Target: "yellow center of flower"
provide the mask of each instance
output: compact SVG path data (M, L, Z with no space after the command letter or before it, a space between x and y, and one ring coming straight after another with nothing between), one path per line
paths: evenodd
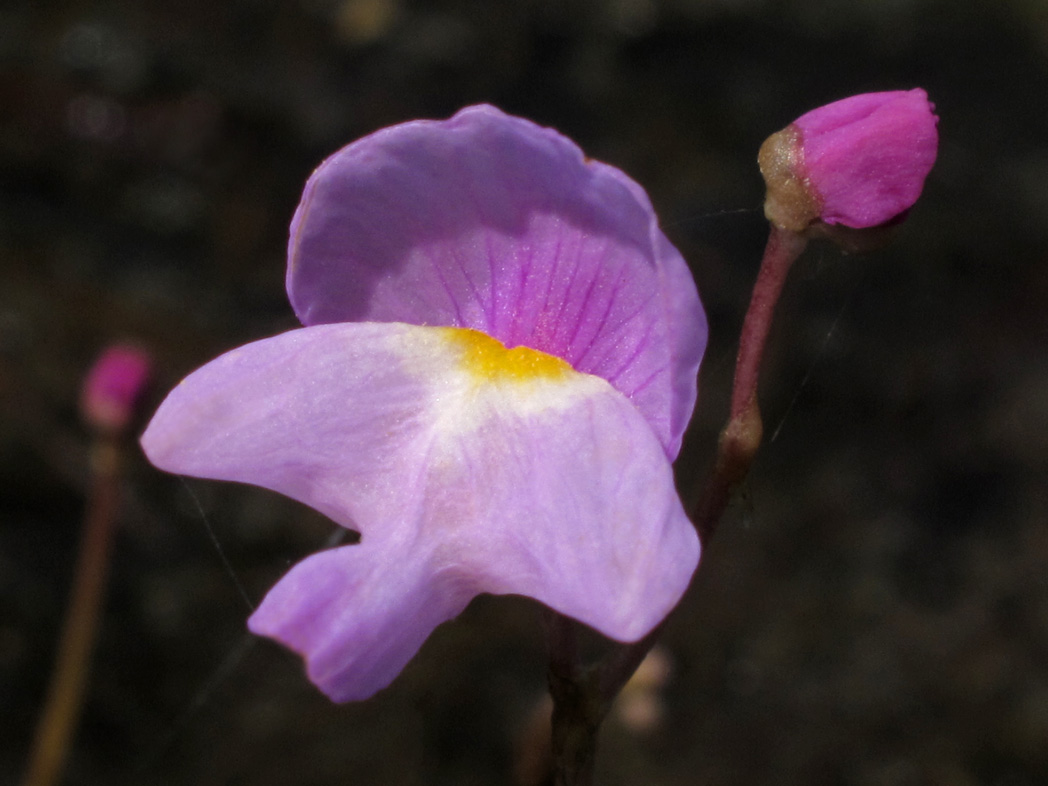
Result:
M571 371L573 367L561 358L523 346L507 349L500 341L472 328L439 328L444 334L446 340L462 352L462 365L473 375L487 382L511 381L520 382L542 378L549 379L560 377Z

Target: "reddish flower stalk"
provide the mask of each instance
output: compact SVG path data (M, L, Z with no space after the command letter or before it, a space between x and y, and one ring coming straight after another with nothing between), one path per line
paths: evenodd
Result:
M740 337L729 419L722 431L713 472L691 516L705 549L735 490L747 474L763 436L757 395L760 367L776 304L793 263L805 249L808 237L827 237L851 252L872 249L887 237L884 230L902 220L921 192L925 178L935 160L937 144L936 119L924 90L858 95L812 111L770 138L761 148L760 165L768 186L765 211L771 230ZM595 666L580 668L571 643L575 623L563 619L550 640L554 649L549 674L554 703L554 748L557 786L590 786L598 728L610 705L658 639L662 624L636 643L613 645Z
M923 89L856 95L810 111L766 140L760 150L759 163L768 187L764 210L772 227L740 338L729 420L721 433L714 471L692 517L704 546L713 533L735 489L746 475L762 439L762 425L757 396L760 366L774 311L790 268L805 248L808 237L826 237L850 251L871 250L887 238L886 230L902 221L920 194L937 154L937 118Z
M711 538L730 500L732 494L747 473L761 441L763 430L757 395L760 367L776 304L793 263L805 249L807 242L803 236L772 224L769 237L740 336L729 419L720 435L717 457L713 473L691 516L704 546Z

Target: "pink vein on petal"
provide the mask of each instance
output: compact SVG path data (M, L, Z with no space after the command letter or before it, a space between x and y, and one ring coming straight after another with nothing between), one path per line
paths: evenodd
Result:
M630 396L633 397L639 394L660 376L667 372L668 368L668 365L664 365L657 368L653 371L639 384L632 388Z
M486 316L487 307L479 292L479 288L467 272L467 267L463 262L457 250L448 249L446 253L449 253L462 274L463 278L468 285L472 295L481 311ZM477 325L462 323L468 327L477 327Z
M594 267L592 276L577 310L577 317L570 337L565 344L568 349L572 348L578 337L578 332L586 321L586 317L593 294L601 280L601 263ZM607 258L607 249L610 241L605 238L599 250L595 252L594 256L604 262ZM621 267L617 272L617 278L621 276L622 272Z
M516 301L509 318L509 323L506 328L507 346L511 348L520 344L519 337L519 322L514 315L522 314L522 306L526 292L527 282L534 264L535 246L531 242L525 246L526 257L522 257L520 268L518 274L518 288Z
M456 297L446 279L439 263L434 260L432 249L426 249L424 253L432 268L441 286L444 290L453 308L458 325L462 326L466 325L460 305Z
M649 342L653 324L649 322L644 325L644 332L631 351L615 371L607 375L602 375L613 384L624 371L630 367L636 358L645 348Z
M581 265L580 260L582 256L584 243L578 243L579 250L575 258L565 292L566 295L572 293L575 287L575 283L580 271ZM565 296L562 300L558 311L554 319L554 323L558 325L564 325L564 313L568 306L569 297ZM562 350L565 354L570 346L570 342L565 341ZM560 336L555 333L554 336L557 340L558 345L560 342Z
M604 311L597 323L602 326L602 330L594 332L585 346L576 351L580 352L575 359L577 364L581 364L592 349L598 337L600 337L603 330L607 330L607 335L611 335L618 327L606 328L608 318L616 303L618 295L622 288L625 274L624 269L620 266L605 303ZM572 339L571 345L573 345L581 325L581 319L576 325L576 329ZM591 284L591 291L596 281L596 277ZM589 290L586 297L588 301L590 293Z

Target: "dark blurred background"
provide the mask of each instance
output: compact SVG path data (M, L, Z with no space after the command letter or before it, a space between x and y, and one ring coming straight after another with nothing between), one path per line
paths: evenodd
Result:
M755 154L762 139L808 109L855 92L924 86L938 106L942 152L921 200L891 248L860 258L815 245L796 267L780 307L762 389L769 440L663 638L670 677L655 693L656 722L618 713L604 730L601 784L1019 785L1048 783L1048 6L1040 0L444 0L141 0L31 3L7 1L0 15L0 784L17 783L46 685L76 552L87 481L87 438L76 416L77 385L93 357L111 340L134 339L153 351L158 367L157 396L218 352L296 325L283 292L285 231L307 173L334 149L381 126L417 117L443 117L481 100L561 129L593 156L621 167L648 189L669 235L692 265L712 324L698 413L677 470L682 495L693 500L725 411L735 340L766 234ZM335 527L314 513L265 491L161 475L135 454L125 482L126 498L95 666L67 784L510 784L529 759L544 682L543 643L535 607L525 600L484 598L434 636L394 686L368 703L334 707L310 686L294 656L245 634L246 605L209 537L212 530L249 598L256 601L295 559L323 545Z

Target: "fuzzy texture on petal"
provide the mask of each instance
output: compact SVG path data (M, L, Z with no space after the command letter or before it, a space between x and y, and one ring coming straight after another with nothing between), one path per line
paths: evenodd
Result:
M487 337L470 331L373 322L307 327L235 349L193 373L166 398L141 441L156 466L182 474L248 482L284 493L361 532L361 543L312 556L293 568L273 589L250 620L251 630L276 638L305 657L312 680L335 701L366 698L390 682L438 623L457 615L476 593L523 594L623 642L641 638L665 617L683 593L698 562L699 543L674 489L671 466L649 426L628 400L601 378L576 372L557 359L521 349L510 353Z
M918 89L873 93L853 96L810 111L796 120L792 126L799 130L804 181L817 193L823 222L857 228L866 228L887 223L911 208L920 195L926 178L936 160L938 143L937 118L924 90Z
M415 121L385 129L353 143L327 159L310 178L291 225L287 287L295 311L305 325L353 321L376 321L475 328L510 346L526 346L563 358L579 371L603 377L633 402L655 431L668 456L675 457L695 402L697 370L708 338L705 318L688 266L662 233L644 190L617 169L585 158L576 145L556 132L484 105L465 109L447 121Z

